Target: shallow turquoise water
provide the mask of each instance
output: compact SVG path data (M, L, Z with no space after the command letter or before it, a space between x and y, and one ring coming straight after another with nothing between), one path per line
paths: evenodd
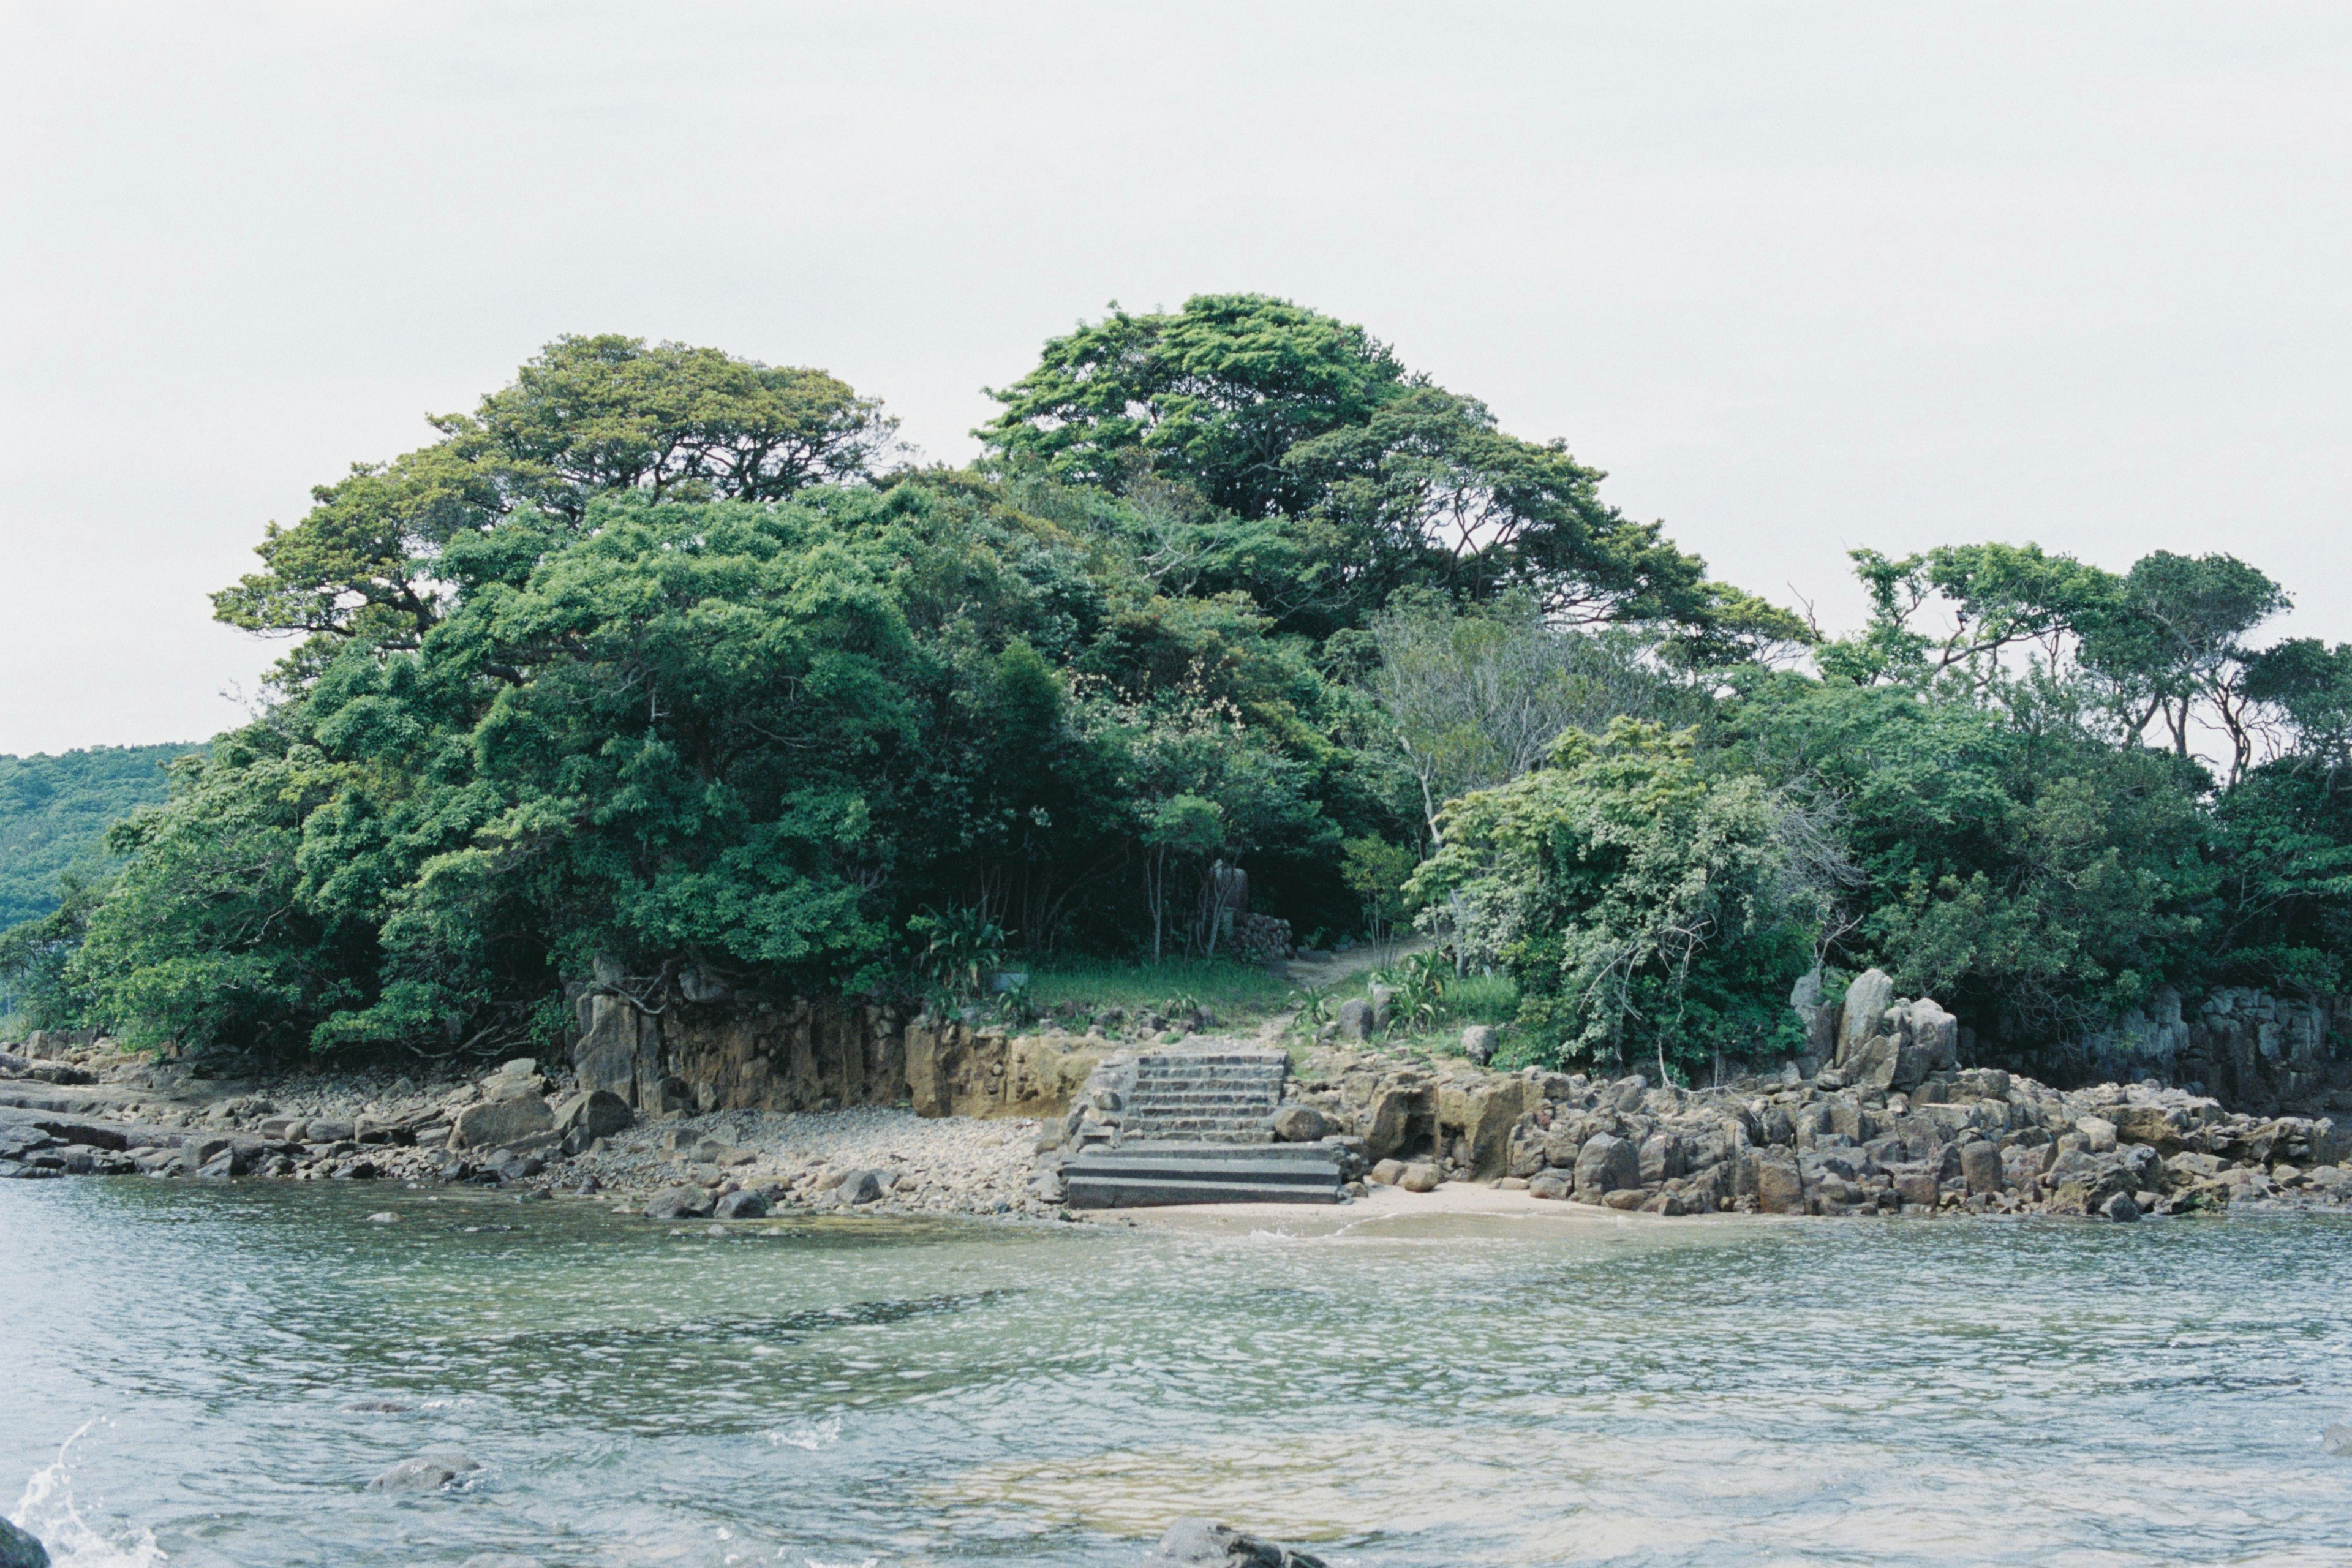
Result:
M0 1184L0 1507L26 1513L72 1563L440 1565L500 1549L568 1564L1127 1564L1172 1516L1205 1512L1362 1564L2336 1563L2352 1561L2352 1459L2323 1453L2320 1430L2352 1418L2352 1224L2311 1216L2166 1223L1741 1222L1309 1239L1066 1226L811 1222L710 1238L571 1205L255 1184L226 1188L123 1180ZM397 1498L362 1490L368 1478L418 1451L458 1447L485 1466L464 1492Z

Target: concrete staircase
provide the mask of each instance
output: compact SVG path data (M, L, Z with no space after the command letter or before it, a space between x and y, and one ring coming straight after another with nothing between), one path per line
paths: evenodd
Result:
M1072 1208L1116 1208L1181 1204L1241 1202L1335 1203L1343 1179L1339 1153L1318 1144L1275 1144L1271 1129L1289 1066L1284 1053L1231 1046L1205 1046L1144 1052L1112 1070L1120 1101L1114 1139L1108 1127L1081 1140L1061 1167L1066 1203Z
M1155 1051L1136 1057L1134 1079L1119 1120L1119 1144L1136 1141L1264 1144L1271 1142L1270 1120L1278 1109L1288 1066L1286 1056L1276 1051L1214 1047Z

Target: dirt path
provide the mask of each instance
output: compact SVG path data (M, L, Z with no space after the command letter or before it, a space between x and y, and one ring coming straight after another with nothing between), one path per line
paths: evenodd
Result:
M1336 991L1353 977L1433 947L1434 939L1426 935L1414 935L1389 942L1374 943L1314 959L1291 959L1282 965L1286 979L1302 990L1311 986ZM1258 1026L1252 1042L1264 1048L1278 1048L1300 1011L1295 1008L1274 1014Z

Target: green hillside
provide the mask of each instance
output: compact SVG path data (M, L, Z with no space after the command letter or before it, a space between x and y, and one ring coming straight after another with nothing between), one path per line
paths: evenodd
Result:
M55 909L57 873L77 861L101 855L105 827L139 805L163 801L166 793L165 762L201 748L188 743L135 747L101 747L24 757L0 755L0 930Z

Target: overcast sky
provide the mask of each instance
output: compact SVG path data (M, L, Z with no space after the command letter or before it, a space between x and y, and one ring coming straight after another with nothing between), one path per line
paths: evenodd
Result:
M1044 339L1107 305L1173 307L1199 290L1268 290L1366 325L1447 386L1485 398L1517 435L1565 437L1627 512L1658 519L1721 576L1845 626L1860 616L1843 552L2027 539L2120 569L2148 549L2235 552L2287 583L2298 633L2351 637L2352 373L2352 11L2341 5L27 5L0 0L0 752L201 738L234 722L278 647L210 623L206 593L246 571L265 522L299 518L310 486L429 440L425 413L465 408L556 333L615 331L825 368L885 400L929 458L951 460Z

